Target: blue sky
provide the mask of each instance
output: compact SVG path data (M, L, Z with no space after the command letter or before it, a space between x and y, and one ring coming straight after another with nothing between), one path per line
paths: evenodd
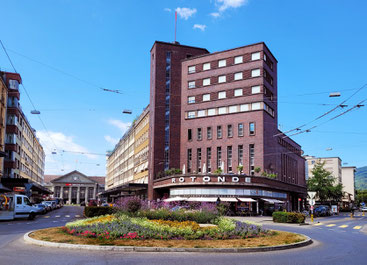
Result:
M113 149L114 145L132 121L149 102L149 52L155 40L174 41L174 10L179 10L177 40L182 44L207 48L211 52L224 50L257 42L264 41L278 60L279 123L284 132L311 120L340 103L367 82L366 68L367 56L366 49L367 1L362 1L227 0L174 1L62 0L55 1L39 0L25 1L14 0L1 2L2 25L0 37L7 49L27 89L47 128L48 134L38 118L30 113L33 108L22 89L21 104L32 125L38 132L47 154L46 174L61 174L76 169L88 175L105 175L105 157L101 155L83 155L59 150L101 154ZM367 106L342 116L311 131L292 138L302 145L305 154L320 156L339 156L349 166L367 166L367 158L364 154L367 146ZM350 107L367 97L367 86L347 102ZM0 69L12 71L4 52L0 50ZM121 90L123 94L104 92L98 87ZM338 98L328 98L328 92L340 91L342 96ZM133 115L122 115L123 109L133 109ZM54 67L77 78L56 71L43 64ZM343 110L337 110L330 117L339 114ZM49 153L57 148L57 155Z

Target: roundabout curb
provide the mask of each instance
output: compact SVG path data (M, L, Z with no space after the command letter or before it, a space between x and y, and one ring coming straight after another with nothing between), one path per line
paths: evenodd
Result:
M303 241L299 242L285 245L281 245L269 247L240 248L177 248L155 247L147 247L125 246L108 246L86 245L82 245L63 243L58 243L39 240L31 238L29 234L36 231L29 231L24 236L24 241L29 244L40 246L58 248L81 250L105 251L126 252L187 252L216 253L241 253L260 252L264 252L297 248L309 245L313 243L312 239L305 235L299 234L307 238Z

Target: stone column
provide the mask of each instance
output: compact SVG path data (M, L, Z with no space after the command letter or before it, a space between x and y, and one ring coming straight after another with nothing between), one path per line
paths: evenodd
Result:
M61 186L60 189L60 198L63 199L63 188L65 187Z
M68 195L69 199L68 197L69 200L69 204L71 204L72 198L72 186L70 186L69 189L69 197Z
M95 201L96 197L96 184L93 188L93 198Z
M77 193L77 204L80 204L80 186L78 186Z
M88 191L89 187L87 185L85 188L85 203L87 207L88 205L87 206L88 201Z
M258 216L259 214L259 203L260 202L256 201L256 210Z

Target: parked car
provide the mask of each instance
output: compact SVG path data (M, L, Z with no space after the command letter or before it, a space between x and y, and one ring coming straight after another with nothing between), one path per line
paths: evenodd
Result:
M316 216L331 216L331 210L329 206L325 205L319 205L321 206L317 206L314 210L315 217Z
M46 204L50 206L51 210L57 209L56 208L56 202L54 201L45 201Z
M40 203L44 205L47 212L51 211L52 209L50 204L46 203L46 201L44 201Z
M43 214L47 213L46 205L45 205L41 203L37 204L35 204L33 205L39 209L37 213L39 214Z

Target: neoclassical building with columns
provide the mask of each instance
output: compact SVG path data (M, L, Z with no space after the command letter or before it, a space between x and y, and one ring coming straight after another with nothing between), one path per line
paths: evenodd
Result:
M92 200L96 199L98 193L104 191L105 177L87 176L75 170L71 172L64 175L45 175L46 186L53 191L53 197L63 199L64 203L74 203L78 204Z

